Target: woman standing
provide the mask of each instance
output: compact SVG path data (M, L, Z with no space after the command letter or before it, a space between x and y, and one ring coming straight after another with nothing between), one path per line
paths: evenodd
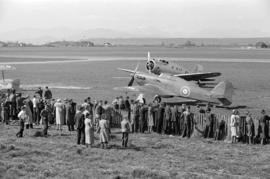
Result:
M64 122L64 118L63 113L64 107L61 101L61 99L57 99L57 101L54 105L55 109L56 120L57 130L62 130L62 127L61 126Z
M90 145L91 148L94 143L94 128L93 115L90 115L90 113L86 113L85 118L85 141L87 148Z
M103 149L105 144L106 149L109 141L109 125L106 119L105 120L105 116L104 113L101 117L101 121L100 119L99 124L98 132L100 133L100 138L101 146Z
M148 128L148 132L151 133L152 132L153 124L154 126L153 115L153 109L152 104L149 104L148 109L148 122L147 120Z
M237 123L237 114L236 116L237 112L236 110L233 110L231 117L230 125L231 129L231 135L232 143L236 143L237 131L236 133Z

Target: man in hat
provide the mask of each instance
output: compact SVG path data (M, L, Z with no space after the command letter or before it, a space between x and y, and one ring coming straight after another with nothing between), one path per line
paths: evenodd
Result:
M75 123L77 131L77 144L80 145L80 144L84 145L85 143L85 125L84 120L85 118L83 114L84 107L80 106L78 106L78 110L76 114L75 115Z

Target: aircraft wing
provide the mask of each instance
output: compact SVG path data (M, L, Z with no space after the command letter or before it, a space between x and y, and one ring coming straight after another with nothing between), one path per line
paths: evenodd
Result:
M201 73L196 73L180 74L176 74L172 76L174 76L182 78L188 81L196 81L209 78L220 76L222 74L219 72L203 72Z
M161 96L162 97L172 97L177 95L173 93L162 88L155 85L150 84L146 84L142 86L133 86L119 87L115 87L114 90L125 92L133 92L148 93Z

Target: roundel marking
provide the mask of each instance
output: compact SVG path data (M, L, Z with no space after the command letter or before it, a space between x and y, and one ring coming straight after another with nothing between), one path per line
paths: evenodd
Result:
M188 97L190 94L190 88L186 86L182 87L180 90L180 94L183 96Z

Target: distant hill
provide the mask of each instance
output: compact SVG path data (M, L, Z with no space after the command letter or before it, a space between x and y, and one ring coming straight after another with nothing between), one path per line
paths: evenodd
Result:
M84 30L81 30L64 27L55 28L41 29L37 28L17 29L0 34L0 41L16 41L35 44L43 44L56 41L70 41L89 40L97 44L103 44L108 42L114 45L162 45L160 44L169 45L176 45L183 44L187 41L191 41L199 45L204 44L209 45L229 45L227 46L255 44L260 41L265 42L269 44L270 38L205 38L168 38L164 37L164 33L168 37L172 37L172 34L167 33L158 29L141 29L137 31L132 33L116 30L104 28L96 28ZM150 31L152 33L146 33Z

